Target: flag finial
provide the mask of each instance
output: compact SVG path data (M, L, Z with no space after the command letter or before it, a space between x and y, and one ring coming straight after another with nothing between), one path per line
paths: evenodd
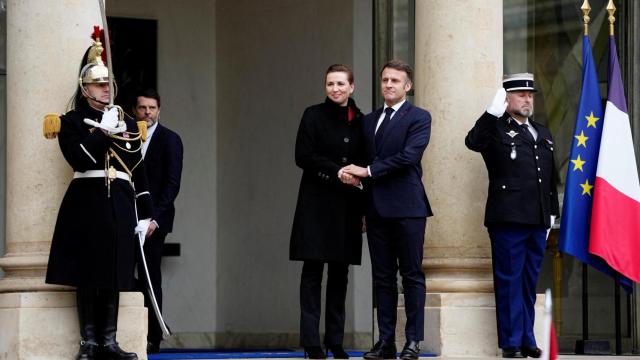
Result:
M615 19L614 14L616 10L616 8L613 2L613 0L609 0L609 1L606 8L609 14L608 21L609 19L609 35L612 36L614 35L614 27Z
M588 35L588 25L590 21L589 13L591 10L591 8L588 0L584 0L583 5L582 3L581 9L583 13L584 29L584 35Z

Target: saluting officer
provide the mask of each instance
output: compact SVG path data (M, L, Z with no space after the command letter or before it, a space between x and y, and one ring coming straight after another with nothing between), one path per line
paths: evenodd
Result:
M48 115L45 121L45 136L49 138L58 137L61 153L75 172L62 201L54 231L46 276L46 283L73 286L77 288L77 304L81 341L76 360L104 359L137 359L137 354L123 351L116 341L119 291L133 288L136 241L135 232L147 233L152 207L141 152L143 130L137 128L135 122L126 116L119 107L109 106L110 94L108 69L101 59L100 29L94 29L94 43L83 60L76 93L71 104L72 110L60 117Z
M498 90L491 104L469 132L465 140L467 148L482 154L489 176L489 186L484 223L488 230L491 241L498 338L503 358L540 357L541 351L537 346L533 331L534 318L535 290L539 272L544 255L547 232L559 211L554 164L554 145L550 131L541 124L532 120L535 88L533 74L522 73L503 76L503 87Z

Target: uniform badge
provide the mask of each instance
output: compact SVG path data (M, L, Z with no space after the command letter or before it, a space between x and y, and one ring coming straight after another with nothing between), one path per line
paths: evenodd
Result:
M518 136L518 132L517 132L513 130L510 131L506 133L506 134L512 138L514 138L517 134Z

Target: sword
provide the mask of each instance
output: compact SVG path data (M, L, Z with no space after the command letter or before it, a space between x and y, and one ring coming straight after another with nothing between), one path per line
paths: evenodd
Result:
M163 339L167 339L171 334L163 318L157 302L151 281L149 274L143 247L144 245L144 235L138 231L138 242L140 258L139 260L143 266L144 270L144 274L146 287L147 292L151 301L152 307L157 319L163 334ZM136 218L136 224L139 221L137 207L136 199L134 195L134 207ZM131 181L131 184L134 190L135 195L135 187Z
M153 310L155 314L161 328L163 335L163 339L167 339L171 334L163 318L156 299L152 284L150 278L147 266L143 248L144 240L142 233L138 233L138 241L140 253L140 260L144 268L144 276L145 276L148 294L152 304Z

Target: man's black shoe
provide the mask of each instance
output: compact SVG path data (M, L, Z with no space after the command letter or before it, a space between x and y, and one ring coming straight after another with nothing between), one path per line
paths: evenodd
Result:
M502 357L505 358L523 358L525 357L521 351L520 348L506 348L502 350Z
M542 354L542 350L539 348L535 346L531 347L522 347L522 354L524 357L539 358L540 358Z
M392 359L396 359L396 349L395 342L391 341L379 340L370 351L366 352L363 356L364 359L371 360Z
M419 342L415 341L407 341L404 346L400 356L401 359L406 360L417 360L419 357L420 350L419 346Z

